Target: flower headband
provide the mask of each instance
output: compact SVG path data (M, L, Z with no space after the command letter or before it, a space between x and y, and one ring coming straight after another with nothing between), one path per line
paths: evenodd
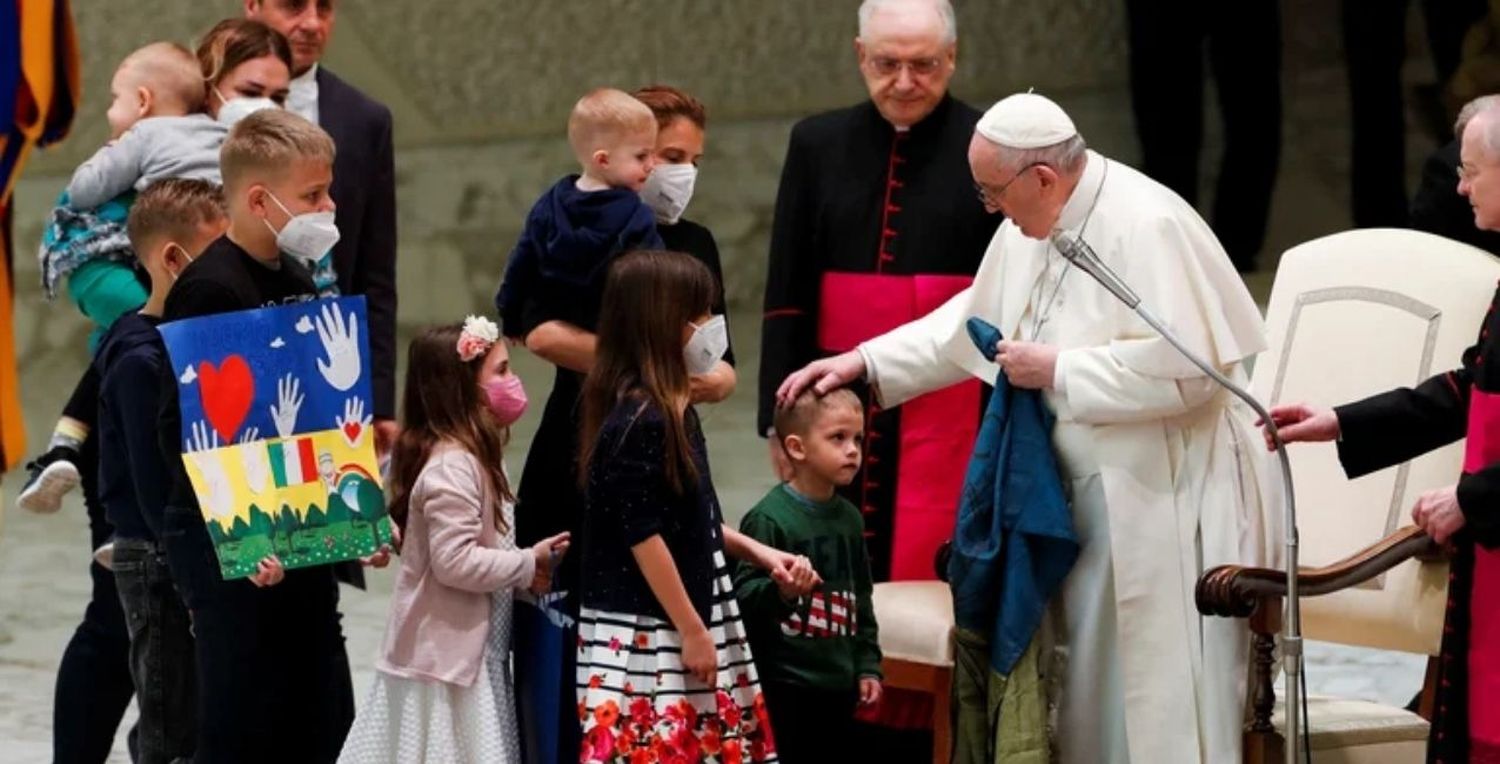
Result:
M493 321L485 317L470 315L465 320L456 347L461 360L468 362L486 353L499 339L500 334L499 329Z

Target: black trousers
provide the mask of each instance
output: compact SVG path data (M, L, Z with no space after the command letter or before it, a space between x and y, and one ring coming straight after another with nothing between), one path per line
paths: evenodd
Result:
M354 717L353 689L338 607L339 590L331 565L289 570L281 584L260 590L244 579L223 581L201 514L197 510L168 506L164 516L161 542L174 580L191 615L198 674L198 732L195 760L203 762L335 762ZM267 726L246 721L277 719L273 734Z
M1195 205L1198 199L1199 161L1203 139L1205 59L1216 84L1225 139L1212 214L1212 226L1237 268L1251 270L1264 242L1281 147L1282 93L1280 81L1282 50L1280 0L1247 0L1243 2L1202 2L1198 0L1127 0L1133 105L1142 151L1144 172Z
M1406 226L1408 220L1406 187L1405 114L1401 72L1405 57L1408 0L1343 0L1342 20L1351 113L1351 193L1353 221L1356 227ZM1432 58L1440 86L1447 83L1458 66L1460 44L1469 27L1487 12L1486 0L1421 0Z
M139 714L136 730L136 764L170 764L182 759L191 760L196 742L197 684L193 641L188 613L174 585L164 556L151 540L117 538L114 554L114 574L130 635L130 667L134 681Z
M64 407L62 415L83 423L92 429L96 425L102 379L91 363L86 369Z
M762 681L762 689L770 716L777 753L780 761L786 764L817 764L849 760L855 743L853 718L858 699L857 687L832 691L800 685Z
M87 549L79 548L80 560L88 559L93 590L82 620L65 649L60 662L54 696L53 721L54 761L60 764L96 764L108 759L118 727L135 692L129 669L129 634L113 574L91 560L91 552L114 533L98 500L98 456L95 439L88 440L80 456L83 494L89 518L91 542ZM131 745L134 749L135 730L131 731Z

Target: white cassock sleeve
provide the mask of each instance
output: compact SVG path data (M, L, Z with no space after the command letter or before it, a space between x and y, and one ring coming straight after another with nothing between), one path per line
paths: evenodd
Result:
M1219 245L1204 226L1167 216L1148 217L1127 239L1125 250L1114 262L1124 265L1125 279L1139 292L1144 306L1171 328L1188 347L1227 374L1237 363L1265 347L1259 311ZM1076 422L1099 425L1147 421L1180 415L1213 399L1219 386L1134 313L1128 312L1113 340L1104 345L1066 350L1059 354L1054 393Z
M971 285L922 318L912 321L858 346L858 350L866 365L866 376L882 407L893 407L922 394L943 388L970 377L970 372L949 357L946 349L955 332L965 332L964 325L971 312L970 306L973 290Z

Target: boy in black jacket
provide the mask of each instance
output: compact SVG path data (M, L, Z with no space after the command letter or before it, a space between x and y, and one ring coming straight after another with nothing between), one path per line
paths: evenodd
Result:
M175 581L192 616L201 693L196 760L217 762L282 760L335 761L354 713L352 686L338 609L338 591L332 565L311 566L283 572L273 556L262 562L260 573L247 580L223 580L200 506L181 457L184 448L178 378L169 367L164 374L159 440L169 473L162 535ZM228 232L211 244L181 275L167 297L163 319L167 321L315 300L318 295L310 274L293 254L326 252L338 239L329 192L335 148L327 132L293 113L265 108L237 122L219 155L229 218ZM271 735L253 720L277 719L278 733ZM218 459L214 443L202 444L203 459ZM223 514L210 493L210 511Z
M167 357L157 328L172 284L193 259L223 233L227 224L222 193L217 185L203 180L167 179L153 184L139 196L126 223L132 246L151 282L150 294L141 311L122 315L105 335L92 365L101 380L98 413L100 499L115 530L114 575L131 636L130 663L140 715L137 728L140 761L169 761L192 756L195 742L196 678L188 614L173 585L158 537L165 500L166 464L157 442L160 383Z

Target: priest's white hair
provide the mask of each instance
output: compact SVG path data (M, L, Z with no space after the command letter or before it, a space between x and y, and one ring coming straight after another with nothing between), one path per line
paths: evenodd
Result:
M1461 139L1465 128L1470 120L1479 113L1489 110L1500 105L1500 95L1492 94L1478 97L1465 104L1459 112L1454 124L1454 136Z
M1034 164L1045 164L1063 173L1074 173L1082 167L1086 154L1087 146L1081 134L1077 134L1056 144L1028 149L1013 148L997 143L1001 164L1016 171Z
M1465 128L1475 120L1481 121L1481 128L1479 137L1480 147L1486 157L1492 161L1500 161L1500 101L1486 105L1480 105L1470 116L1470 120L1464 124ZM1462 133L1459 140L1462 141Z
M943 26L942 40L944 44L956 43L957 33L956 15L950 0L863 0L858 10L858 19L859 37L866 37L868 25L875 12L881 8L894 6L927 5L936 11Z

